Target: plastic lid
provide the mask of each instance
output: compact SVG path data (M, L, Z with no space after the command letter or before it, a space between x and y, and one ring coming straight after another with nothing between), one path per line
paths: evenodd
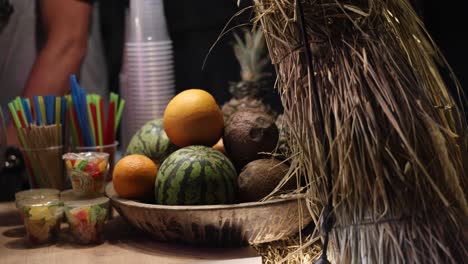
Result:
M27 198L40 198L44 196L52 196L58 198L59 196L60 191L56 189L48 188L39 188L37 189L33 189L22 191L15 193L15 200L19 200Z
M99 205L103 205L109 202L109 198L102 196L90 198L85 198L79 197L74 194L73 190L66 190L68 191L61 192L60 197L65 206L77 208L75 207L83 207Z
M55 205L59 205L60 201L58 197L48 196L38 196L34 197L30 197L22 199L18 202L19 207L26 207L24 206L31 207L48 206Z
M63 159L68 160L82 160L101 159L107 159L109 158L109 154L104 152L81 152L79 153L67 153L62 156Z

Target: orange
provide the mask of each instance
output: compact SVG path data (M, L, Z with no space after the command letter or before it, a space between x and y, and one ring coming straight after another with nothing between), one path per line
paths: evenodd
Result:
M221 138L223 132L224 122L222 114L220 109L212 95L203 90L197 89L192 89L181 92L171 100L167 106L164 114L163 125L165 131L170 140L176 145L180 147L185 147L191 145L203 145L211 147Z
M145 156L137 154L125 156L115 165L113 172L113 182L114 188L119 197L130 199L145 199L154 195L154 186L156 177L158 170L158 166L149 158Z

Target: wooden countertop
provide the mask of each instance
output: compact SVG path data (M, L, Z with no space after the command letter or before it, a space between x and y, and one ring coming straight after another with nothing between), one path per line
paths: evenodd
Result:
M216 263L239 264L261 264L261 259L252 248L211 248L195 247L157 242L130 227L118 215L107 223L104 233L105 242L99 245L87 246L78 245L72 242L67 232L67 225L63 223L58 242L52 245L33 248L26 247L23 237L25 233L20 216L13 202L9 203L0 203L0 263L4 264L17 263L27 264L31 263L46 264L90 263L97 264L127 264L136 263L140 264L149 263L153 264L180 263Z

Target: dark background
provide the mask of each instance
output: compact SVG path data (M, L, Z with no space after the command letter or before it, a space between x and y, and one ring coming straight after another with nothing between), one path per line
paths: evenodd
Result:
M218 43L209 57L205 67L202 71L202 63L210 48L216 40L228 20L239 10L234 0L204 0L200 1L188 0L165 0L165 9L171 37L174 43L175 54L176 86L177 91L195 87L207 90L213 94L221 105L229 99L228 82L239 80L239 67L231 49L232 38L230 33ZM428 0L411 0L424 21L429 31L459 78L466 94L468 85L468 32L465 28L468 13L463 0L442 1ZM101 0L102 30L107 44L105 49L108 56L110 89L118 90L118 74L120 70L123 39L122 33L124 8L128 4L128 0ZM233 25L247 22L249 17L248 12L234 21ZM249 1L243 0L245 6Z

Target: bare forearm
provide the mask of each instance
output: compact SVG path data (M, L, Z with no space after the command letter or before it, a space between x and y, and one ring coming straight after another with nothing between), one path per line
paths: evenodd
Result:
M22 95L26 97L31 97L35 95L43 95L47 94L62 95L66 93L69 89L68 79L71 73L79 73L80 66L83 58L86 52L86 46L79 43L54 42L56 43L48 43L44 49L40 53L35 62Z
M68 79L71 73L78 73L80 69L81 63L86 53L90 13L92 6L89 1L73 0L40 0L40 10L42 17L42 22L46 36L46 45L41 51L35 62L23 92L23 96L30 97L37 95L53 94L60 95L66 93L69 89Z

